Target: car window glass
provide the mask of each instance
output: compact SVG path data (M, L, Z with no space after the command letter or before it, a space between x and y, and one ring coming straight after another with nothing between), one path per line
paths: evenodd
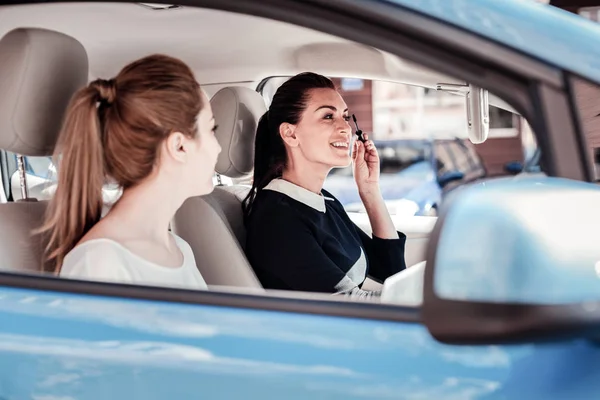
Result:
M25 158L28 172L36 176L49 179L50 180L56 180L54 165L52 161L51 157L39 157L27 156Z
M385 203L393 217L398 230L407 234L406 263L411 267L423 261L427 237L435 222L438 207L442 205L446 194L456 187L492 177L487 171L499 171L499 175L506 175L505 164L510 161L523 162L523 137L517 117L512 112L491 106L490 111L490 139L482 145L472 145L467 138L468 127L465 96L453 91L438 90L434 79L453 78L421 66L395 59L393 55L374 49L377 57L345 70L340 62L339 67L322 68L327 71L339 71L346 74L358 73L406 83L350 77L331 77L362 129L373 140L381 158L381 190ZM231 63L227 61L235 52L227 46L203 47L202 52L212 53L200 58L214 61L210 69L193 57L185 58L193 63L203 86L208 82L211 87L210 94L227 85L261 88L267 107L277 88L288 78L282 75L258 81L271 74L288 73L295 70L294 65L301 61L306 65L316 65L314 72L324 73L317 68L326 64L315 58L319 54L320 39L326 39L324 49L339 42L317 31L302 38L302 31L297 31L298 35L284 36L293 38L285 52L291 53L288 61L285 53L273 58L272 70L260 64ZM332 193L352 216L352 222L367 233L370 226L368 218L360 218L365 211L355 184L351 166L333 170L324 182L324 188ZM54 164L51 157L28 157L24 158L29 196L41 200L50 200L56 191L58 165ZM98 62L98 57L90 57L90 78L109 78L124 65L124 58L130 59L128 55L107 51L103 63ZM19 173L11 173L11 186L14 201L21 195ZM103 187L103 194L116 200L121 191L113 185ZM233 180L223 176L214 183L249 183L246 178ZM500 140L509 143L514 152L497 151ZM379 61L385 61L385 69L370 66ZM188 9L184 8L173 13L175 20L177 12L187 13ZM294 47L297 39L301 42L306 39L307 43ZM197 265L209 264L204 256ZM217 240L219 235L208 235L210 240ZM342 44L351 48L352 43L345 40ZM193 247L194 254L200 254L198 247ZM298 27L288 26L293 34ZM411 74L403 74L406 68L411 69ZM250 16L243 16L248 18L248 26L252 26ZM268 19L260 20L261 24L267 24ZM90 41L90 50L97 51ZM236 207L234 202L226 206Z

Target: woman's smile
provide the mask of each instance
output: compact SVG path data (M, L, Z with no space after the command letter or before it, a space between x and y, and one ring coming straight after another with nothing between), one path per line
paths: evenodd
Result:
M333 147L340 150L348 150L349 146L349 142L345 141L336 141L329 144Z

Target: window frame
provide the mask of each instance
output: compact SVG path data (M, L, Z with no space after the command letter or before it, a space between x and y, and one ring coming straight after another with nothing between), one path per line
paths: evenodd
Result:
M596 172L596 165L598 165L600 171L600 164L597 164L591 155L592 151L587 142L587 136L578 104L575 89L578 80L588 84L592 84L596 86L600 89L600 83L595 82L572 73L566 73L565 79L566 83L566 88L569 94L569 104L572 108L575 115L574 121L580 134L577 137L579 150L583 155L581 162L591 170L589 181L594 182L600 182L600 172ZM548 165L546 160L544 158L544 154L542 150L541 156L538 156L538 164L541 167L542 162ZM600 119L600 114L596 117Z

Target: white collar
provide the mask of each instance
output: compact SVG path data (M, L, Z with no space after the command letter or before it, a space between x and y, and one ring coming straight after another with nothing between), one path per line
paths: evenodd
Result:
M333 199L310 191L283 179L278 178L273 180L263 189L279 192L284 194L299 202L300 202L320 212L326 213L325 200L329 200L332 201Z

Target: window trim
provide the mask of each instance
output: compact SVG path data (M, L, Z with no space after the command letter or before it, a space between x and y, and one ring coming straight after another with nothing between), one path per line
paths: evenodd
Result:
M579 149L582 154L580 162L583 166L583 168L587 168L589 172L588 182L600 182L600 176L596 177L595 170L595 161L590 157L585 130L581 118L575 92L575 80L579 80L596 85L600 88L600 83L596 83L587 79L571 73L567 73L565 77L566 85L566 90L569 95L568 97L568 101L573 111L572 119L575 129L578 134L577 137Z
M210 290L206 291L154 286L147 286L94 281L88 281L63 278L47 275L31 275L6 272L0 272L0 287L8 287L48 292L55 292L114 298L121 298L174 303L180 303L246 309L252 309L353 318L375 320L382 320L407 323L421 323L421 317L420 308L389 304L348 300L342 297L336 299L333 295L330 300L261 294L236 293L228 291Z
M10 169L10 162L9 158L10 156L8 152L4 150L0 150L0 167L3 190L5 194L7 201L12 200L12 194L10 188L11 181L10 176L11 178Z

